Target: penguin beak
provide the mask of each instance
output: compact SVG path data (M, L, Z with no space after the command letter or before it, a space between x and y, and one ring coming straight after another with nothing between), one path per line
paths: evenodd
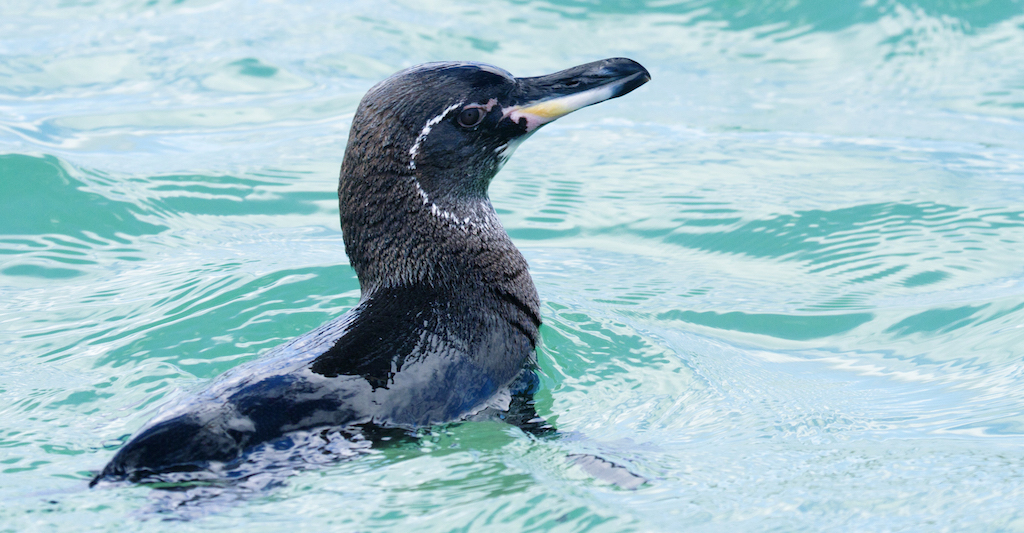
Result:
M513 122L525 127L527 133L531 133L541 126L584 107L627 94L650 80L650 73L637 62L624 58L611 58L582 65L544 76L528 78L518 78L519 93L524 103L503 109L503 117L507 117Z

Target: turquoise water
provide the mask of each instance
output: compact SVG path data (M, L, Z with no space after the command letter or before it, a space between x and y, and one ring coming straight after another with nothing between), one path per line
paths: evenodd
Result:
M861 1L440 2L40 1L7 0L0 10L0 531L102 530L575 531L1024 531L1024 3L1017 1ZM349 122L365 89L396 70L428 60L463 59L493 63L524 77L610 56L634 57L649 69L654 80L633 94L564 117L524 142L490 188L503 223L528 260L544 304L538 409L565 437L539 441L500 424L466 423L432 429L415 442L298 473L273 486L191 495L135 486L88 490L87 481L125 439L163 406L206 385L217 375L345 311L358 300L358 283L343 254L334 189ZM566 460L579 452L605 457L651 480L635 492L608 485Z

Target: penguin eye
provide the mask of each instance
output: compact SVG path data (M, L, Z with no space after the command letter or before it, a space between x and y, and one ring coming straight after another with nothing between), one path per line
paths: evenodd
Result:
M484 118L486 116L482 109L475 107L469 107L462 110L457 117L457 121L460 126L466 128L471 128L479 124Z

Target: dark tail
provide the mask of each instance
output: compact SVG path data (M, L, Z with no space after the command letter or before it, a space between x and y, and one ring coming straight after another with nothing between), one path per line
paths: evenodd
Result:
M90 483L90 488L102 480L125 480L136 482L157 473L197 471L207 466L210 461L229 461L239 456L242 447L239 441L243 436L211 430L208 424L200 424L191 416L185 415L156 424L146 429L128 442Z

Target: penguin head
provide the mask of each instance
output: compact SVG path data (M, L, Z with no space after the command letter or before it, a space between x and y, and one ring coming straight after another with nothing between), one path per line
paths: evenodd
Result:
M426 283L433 287L490 279L508 285L504 290L536 308L537 297L523 259L504 232L487 197L488 184L519 143L543 125L573 111L630 92L650 79L648 72L632 59L616 58L589 63L544 76L517 79L504 70L488 65L463 62L429 63L401 71L371 88L361 101L353 120L339 180L340 219L347 253L365 294L372 294L376 287Z
M401 71L373 87L362 100L354 118L345 161L351 164L348 178L344 166L342 179L359 179L358 174L366 174L414 177L422 194L434 201L452 202L485 197L489 183L520 142L545 124L580 108L628 93L650 80L649 72L637 63L623 57L589 63L544 76L517 79L506 71L489 65L466 62L427 63Z

